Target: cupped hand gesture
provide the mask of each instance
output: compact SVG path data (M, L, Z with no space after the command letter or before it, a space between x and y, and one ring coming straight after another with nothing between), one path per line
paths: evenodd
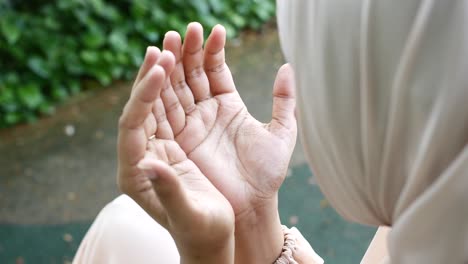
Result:
M190 23L183 44L180 35L175 32L167 32L164 41L164 49L170 51L175 55L176 63L175 68L170 77L170 84L161 93L163 107L155 110L161 122L170 127L175 140L189 158L229 201L234 210L236 221L236 263L273 263L281 250L283 239L278 212L277 196L278 190L286 175L288 166L296 140L297 130L295 114L294 73L289 65L282 66L277 75L273 90L273 102L272 121L267 124L257 121L248 111L236 89L231 72L225 62L225 51L226 31L221 25L215 26L204 46L203 27L197 23Z
M179 33L169 31L164 38L164 49L171 51L175 56L177 62L170 78L172 84L162 91L161 96L165 111L164 122L172 128L175 140L189 157L230 202L236 215L236 222L243 214L247 215L253 210L271 202L276 196L278 190L286 175L288 166L296 140L297 129L295 114L295 100L293 72L289 65L285 65L279 70L273 89L273 109L271 122L267 124L259 122L250 114L237 91L230 71L225 62L224 50L226 34L224 28L218 25L214 27L204 47L203 29L199 23L192 23L188 26L183 46Z
M234 214L231 205L187 156L183 149L175 140L172 126L167 122L164 106L160 96L162 90L168 90L170 86L168 77L174 69L175 61L173 54L166 51L160 52L156 47L149 47L146 54L145 59L134 84L131 94L119 121L118 156L119 160L118 179L120 188L140 205L155 219L171 233L177 245L182 260L186 263L230 263L233 259L234 237Z

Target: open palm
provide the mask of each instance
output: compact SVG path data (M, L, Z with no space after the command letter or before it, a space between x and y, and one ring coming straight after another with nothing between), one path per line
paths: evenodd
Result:
M175 32L167 33L164 42L164 49L171 51L175 56L177 63L171 77L171 86L161 92L161 96L165 111L164 117L174 134L175 140L189 157L230 202L237 217L275 198L278 190L285 177L288 165L296 139L296 122L294 114L295 103L292 70L286 65L280 69L273 91L274 96L272 121L268 124L261 123L251 116L236 89L230 72L224 59L225 29L218 25L214 28L203 49L203 30L199 24L191 23L188 28L183 46L179 35Z

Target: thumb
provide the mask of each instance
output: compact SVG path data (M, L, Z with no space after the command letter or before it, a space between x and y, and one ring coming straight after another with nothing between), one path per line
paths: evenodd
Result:
M181 182L175 170L167 164L162 161L153 158L144 158L139 162L137 166L151 181L154 189L162 205L167 213L169 218L176 219L187 217L187 212L189 212L189 200Z
M273 102L272 119L271 123L273 127L282 127L288 129L294 128L296 125L296 119L294 114L296 103L295 86L294 73L292 67L288 64L284 64L278 71L274 85L273 92Z

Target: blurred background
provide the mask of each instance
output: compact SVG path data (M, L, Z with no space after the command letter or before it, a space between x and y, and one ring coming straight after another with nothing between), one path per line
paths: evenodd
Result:
M204 25L206 35L215 24L223 24L228 31L227 59L240 93L251 113L261 121L269 122L271 115L271 90L277 69L284 63L275 26L275 0L123 0L115 1L93 0L0 0L0 263L70 263L81 240L100 209L119 194L115 181L117 121L123 106L129 95L131 83L148 45L160 46L165 31L175 30L183 34L188 22L198 21ZM376 229L346 222L339 217L322 196L306 163L299 141L286 180L280 191L280 211L283 224L297 226L327 263L358 263Z

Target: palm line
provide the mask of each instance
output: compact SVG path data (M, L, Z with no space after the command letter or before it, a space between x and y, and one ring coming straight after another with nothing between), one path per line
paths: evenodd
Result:
M223 108L222 104L218 97L216 96L212 98L215 99L217 107L216 117L213 123L213 124L206 133L204 139L199 142L193 149L185 153L190 159L190 155L196 151L199 147L205 143L208 138L209 135L211 134L217 123L219 123L220 113L220 112ZM239 110L227 124L223 129L223 131L221 134L222 136L236 118L237 117L242 113L245 108L245 106L244 106L239 109ZM220 136L217 143L216 144L217 147L222 137ZM183 130L187 127L186 123ZM202 119L202 121L205 126L205 123Z

